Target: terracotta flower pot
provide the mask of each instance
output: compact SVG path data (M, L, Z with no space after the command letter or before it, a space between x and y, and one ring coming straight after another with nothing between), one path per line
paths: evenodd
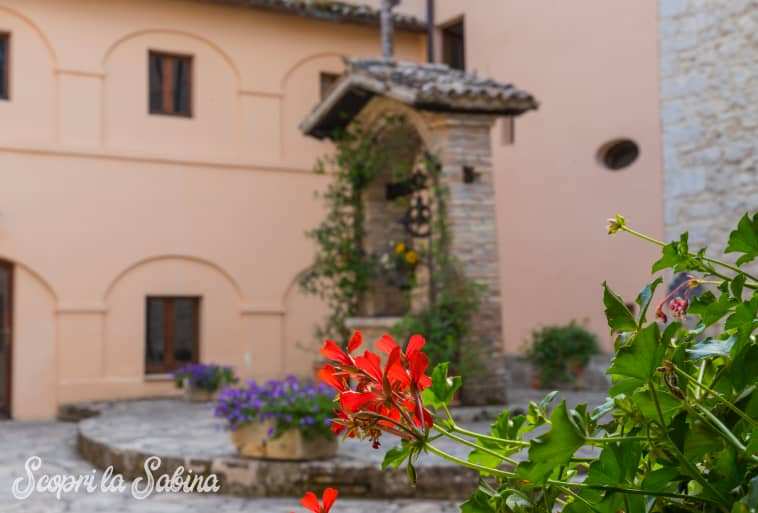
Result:
M337 451L337 440L335 436L306 439L299 430L293 429L286 432L278 438L270 439L268 434L273 422L266 422L249 424L230 432L231 441L241 455L255 458L285 460L311 460L326 459L334 457Z
M183 382L184 399L190 402L208 402L215 401L220 390L211 391L195 387L190 384L188 379Z

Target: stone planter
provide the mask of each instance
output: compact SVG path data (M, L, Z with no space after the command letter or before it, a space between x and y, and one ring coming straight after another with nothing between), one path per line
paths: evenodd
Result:
M211 391L194 387L190 384L188 379L185 379L183 383L184 399L190 402L208 402L215 401L219 393L219 390Z
M234 431L230 431L231 441L242 456L265 459L286 460L316 460L332 458L336 455L337 447L337 437L305 439L299 431L294 429L286 432L280 437L272 440L268 438L268 431L273 424L268 422L245 425Z

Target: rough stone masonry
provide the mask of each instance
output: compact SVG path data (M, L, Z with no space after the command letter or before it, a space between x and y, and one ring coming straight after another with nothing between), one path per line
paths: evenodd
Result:
M728 235L744 212L758 210L758 83L758 0L659 0L661 103L664 155L665 234L670 241L684 231L689 231L691 247L697 249L708 244L715 254L726 246Z

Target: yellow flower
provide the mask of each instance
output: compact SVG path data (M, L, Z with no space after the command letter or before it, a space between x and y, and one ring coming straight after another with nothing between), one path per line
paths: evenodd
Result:
M397 254L400 254L404 252L406 248L405 244L403 242L399 242L401 243L396 244L394 250Z
M417 262L417 255L415 251L411 250L405 255L405 259L408 264L413 265Z

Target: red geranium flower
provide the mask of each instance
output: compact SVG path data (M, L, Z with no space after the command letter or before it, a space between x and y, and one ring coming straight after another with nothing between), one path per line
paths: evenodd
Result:
M339 392L339 409L335 410L336 415L332 429L338 434L343 433L349 437L369 438L375 447L379 446L378 440L383 431L409 440L425 438L433 422L431 415L423 406L421 392L431 384L431 380L425 373L429 365L429 358L421 351L426 341L420 335L414 335L408 342L405 354L389 335L384 335L377 343L377 348L388 355L383 369L381 357L368 349L362 355L354 357L350 354L362 344L361 332L356 332L349 341L347 354L333 341L327 340L321 350L321 354L333 361L335 366L325 365L319 373L320 378Z
M332 488L328 488L323 492L322 501L323 505L320 505L318 498L315 493L311 492L306 493L301 500L301 503L305 508L314 513L328 513L333 505L338 494L337 490Z

